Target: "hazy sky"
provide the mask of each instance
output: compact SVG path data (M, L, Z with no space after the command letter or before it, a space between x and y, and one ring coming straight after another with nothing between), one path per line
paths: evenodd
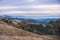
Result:
M26 15L26 16L30 15L35 16L56 16L60 15L60 0L0 0L0 15Z

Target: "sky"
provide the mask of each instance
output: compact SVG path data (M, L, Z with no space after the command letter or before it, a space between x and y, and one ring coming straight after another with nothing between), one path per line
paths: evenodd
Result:
M19 15L24 16L22 15L27 16L31 16L44 17L54 17L52 16L57 17L59 17L60 13L60 0L0 0L0 15Z

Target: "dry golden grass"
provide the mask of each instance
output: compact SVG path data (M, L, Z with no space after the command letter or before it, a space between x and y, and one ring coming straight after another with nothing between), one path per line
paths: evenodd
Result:
M46 38L48 37L45 38L41 37L37 37L25 36L21 37L23 36L0 36L0 40L60 40L57 38Z
M59 40L58 37L55 37L53 36L54 37L50 36L38 35L24 30L16 28L16 27L11 26L7 24L0 24L0 40Z
M16 28L12 26L10 26L6 24L0 24L0 33L1 35L12 36L33 36L34 35L35 37L35 34L32 33L21 29Z

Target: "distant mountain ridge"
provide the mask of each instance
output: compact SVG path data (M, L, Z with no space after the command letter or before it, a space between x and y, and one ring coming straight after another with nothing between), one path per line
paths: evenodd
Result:
M34 19L34 18L31 18L27 16L27 17L26 16L10 16L12 19L15 19L15 20L22 20L22 21L34 22L34 23L44 23L45 24L48 23L50 20L57 20L58 18L42 18L42 19L39 18L39 19ZM3 18L9 15L1 15L0 18ZM28 18L27 17L28 17Z

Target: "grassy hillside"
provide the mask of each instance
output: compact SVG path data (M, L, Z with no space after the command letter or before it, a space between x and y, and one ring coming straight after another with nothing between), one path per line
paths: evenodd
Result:
M9 20L4 20L4 21L0 19L0 40L59 40L59 37L53 35L53 36L48 36L48 35L38 35L33 33L33 32L30 32L25 30L23 30L23 28L26 29L29 26L26 26L27 25L26 22L14 21L14 20L9 21ZM17 25L18 23L19 25ZM22 28L22 27L24 27ZM35 31L35 32L37 32ZM29 24L29 23L28 23ZM21 26L22 25L22 26ZM33 25L34 26L34 25Z
M55 20L50 20L48 23L48 24L37 23L25 21L19 20L15 19L17 20L10 18L12 17L6 17L4 18L0 18L0 22L1 24L5 24L15 27L19 29L21 29L34 33L41 35L55 35L59 36L60 34L60 19L58 19L54 21Z
M36 35L32 33L21 29L16 28L12 26L5 24L0 24L0 35L12 36L34 36Z
M0 24L0 40L59 40L59 37L58 36L54 36L42 35L38 35L24 30L16 28L16 27L5 24Z

